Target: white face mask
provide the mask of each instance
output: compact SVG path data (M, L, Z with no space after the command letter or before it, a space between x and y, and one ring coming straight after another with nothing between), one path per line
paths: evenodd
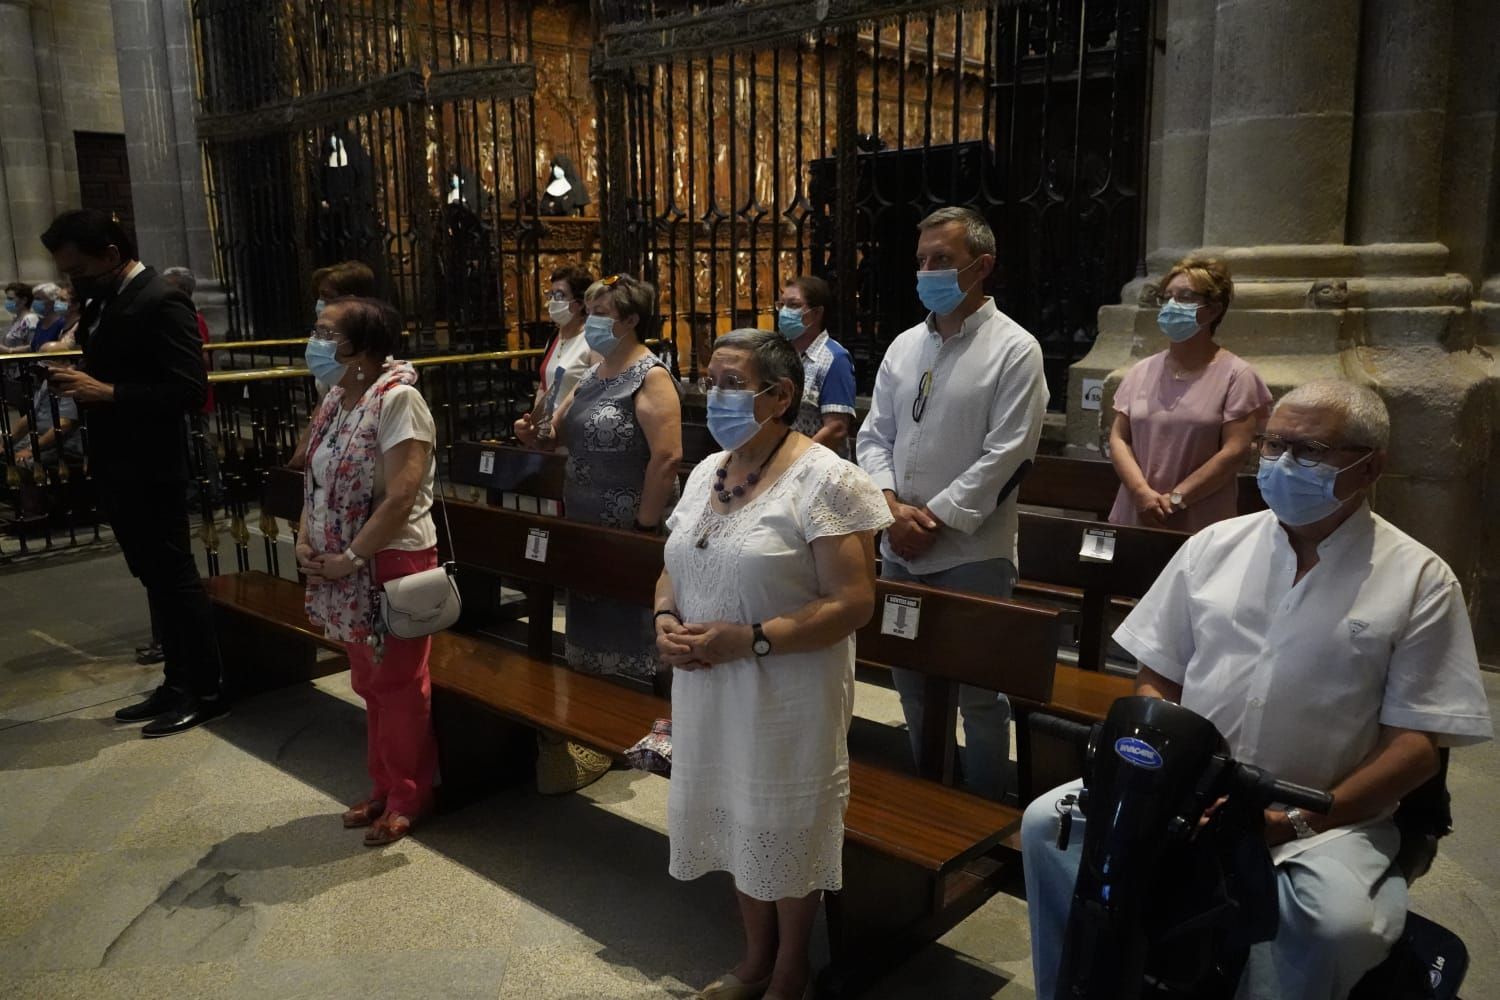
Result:
M559 326L565 325L573 318L572 307L571 303L552 300L548 300L547 307L549 316L554 323Z

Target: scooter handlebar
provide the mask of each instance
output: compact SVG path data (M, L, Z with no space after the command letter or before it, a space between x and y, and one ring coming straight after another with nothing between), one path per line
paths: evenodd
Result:
M1331 793L1280 780L1259 768L1250 765L1238 764L1240 783L1251 789L1267 803L1274 802L1296 807L1319 814L1326 814L1333 807L1333 797Z

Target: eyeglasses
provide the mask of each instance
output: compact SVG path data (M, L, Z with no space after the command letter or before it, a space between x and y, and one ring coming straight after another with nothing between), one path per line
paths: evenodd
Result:
M633 281L628 275L622 273L618 273L600 279L600 283L606 286L613 286L618 283L623 282L629 283Z
M697 381L697 388L706 394L710 389L716 388L729 391L742 390L750 388L747 384L736 376L729 375L716 379L711 376L702 376Z
M919 423L924 413L930 394L932 379L932 370L928 369L923 375L919 384L919 389L912 408L912 421Z
M336 341L340 336L339 331L330 326L322 325L314 327L311 333L312 339L328 341Z
M1278 460L1290 450L1294 463L1309 468L1325 463L1332 453L1347 451L1366 451L1373 450L1364 446L1354 445L1329 445L1315 441L1305 441L1291 442L1274 435L1259 435L1256 440L1257 448L1261 457L1273 461Z
M566 292L557 290L551 290L544 294L548 301L571 303L577 301Z

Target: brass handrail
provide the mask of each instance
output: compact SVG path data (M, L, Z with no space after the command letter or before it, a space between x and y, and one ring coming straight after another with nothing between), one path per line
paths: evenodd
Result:
M287 366L278 368L210 372L207 378L211 384L247 382L308 377L311 373L303 366ZM517 360L538 356L546 353L541 348L512 351L486 352L473 354L447 355L409 359L414 366L418 367L469 362Z

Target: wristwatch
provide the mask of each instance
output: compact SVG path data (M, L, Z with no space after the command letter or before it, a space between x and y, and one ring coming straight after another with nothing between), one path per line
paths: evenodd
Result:
M1186 510L1187 506L1183 494L1177 491L1173 491L1169 496L1169 502L1175 511L1181 511Z
M1306 839L1317 835L1317 831L1307 821L1305 812L1300 808L1294 807L1285 811L1286 818L1294 829L1297 839Z
M363 568L367 564L367 559L355 553L352 547L346 548L344 555L357 569Z
M764 632L761 623L753 623L752 628L752 651L756 657L763 657L769 655L772 650L771 644Z

